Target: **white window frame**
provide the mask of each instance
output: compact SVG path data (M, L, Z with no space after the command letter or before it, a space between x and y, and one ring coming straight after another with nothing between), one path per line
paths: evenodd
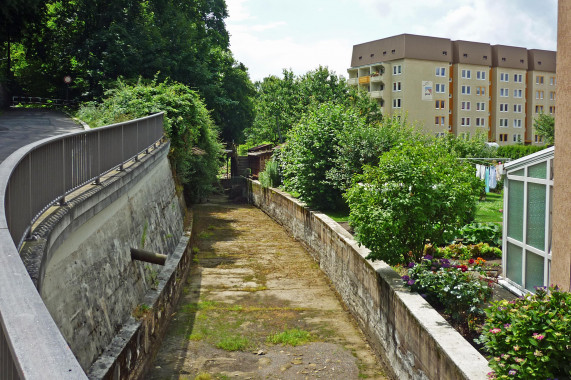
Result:
M469 69L462 69L461 73L461 77L464 79L471 79L471 70Z
M393 108L402 108L402 99L400 98L397 98L393 99Z
M471 93L470 86L466 85L462 85L461 88L461 94L466 95L470 95Z
M445 77L446 73L445 75L446 70L445 72L445 67L436 67L436 73L435 75L439 77Z

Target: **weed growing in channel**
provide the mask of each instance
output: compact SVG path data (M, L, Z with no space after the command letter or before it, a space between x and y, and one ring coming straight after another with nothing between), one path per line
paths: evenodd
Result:
M296 346L304 344L311 341L312 337L310 333L306 331L294 328L295 329L286 330L280 333L275 334L268 337L267 341L274 344L280 344L285 345Z

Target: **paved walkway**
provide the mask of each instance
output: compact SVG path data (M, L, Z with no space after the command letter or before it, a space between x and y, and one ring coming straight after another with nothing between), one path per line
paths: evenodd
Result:
M36 141L49 137L76 131L81 131L83 128L62 112L48 110L16 108L4 111L0 111L0 163L9 156L9 155L21 147Z
M344 379L385 379L385 371L368 345L353 319L345 310L318 266L304 248L265 214L253 206L229 204L222 197L194 207L193 249L196 253L195 261L181 301L147 379Z

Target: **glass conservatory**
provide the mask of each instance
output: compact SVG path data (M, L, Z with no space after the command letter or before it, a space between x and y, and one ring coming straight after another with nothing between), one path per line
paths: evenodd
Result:
M507 283L521 291L527 290L533 292L535 286L549 286L551 258L551 229L553 186L553 168L554 146L533 154L505 164L504 201L503 256L502 260L503 276Z

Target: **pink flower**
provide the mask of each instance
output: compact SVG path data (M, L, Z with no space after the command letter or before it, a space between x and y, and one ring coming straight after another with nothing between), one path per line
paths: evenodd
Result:
M535 339L540 341L541 340L545 338L545 336L537 333L533 333L533 338L535 338Z
M490 332L494 334L501 332L501 329L499 328L492 328L494 329L490 329Z

